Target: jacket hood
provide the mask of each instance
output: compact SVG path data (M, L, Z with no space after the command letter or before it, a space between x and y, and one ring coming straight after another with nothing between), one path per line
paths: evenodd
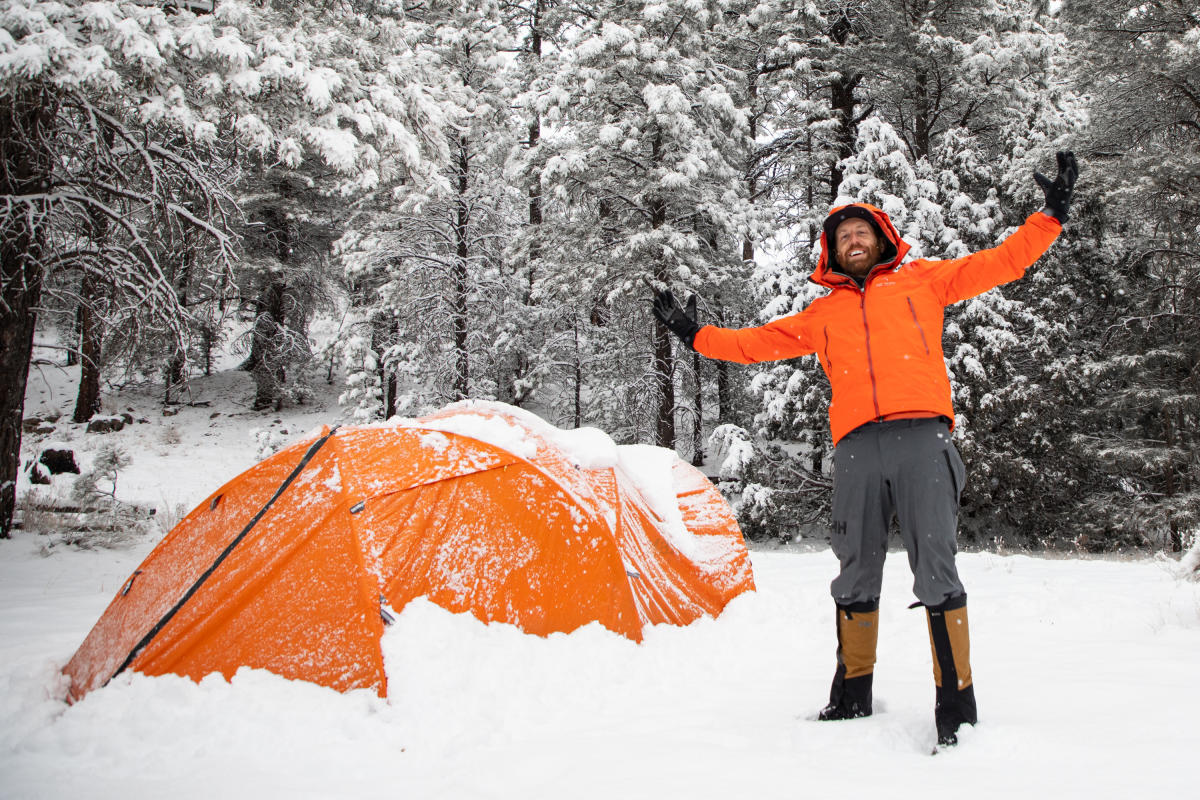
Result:
M818 262L811 277L814 282L832 288L855 280L840 270L836 259L834 243L836 227L847 219L855 217L864 219L874 227L884 244L878 269L892 269L899 265L910 249L909 245L901 239L887 214L875 206L865 203L853 203L833 208L823 224L821 239L821 250Z

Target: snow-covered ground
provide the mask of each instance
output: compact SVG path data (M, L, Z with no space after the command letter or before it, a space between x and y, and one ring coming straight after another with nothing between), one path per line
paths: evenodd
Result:
M1194 754L1200 741L1200 583L1180 577L1177 563L1165 560L1078 559L966 554L959 565L970 594L973 658L981 725L962 733L960 747L929 757L933 743L931 658L923 611L907 609L911 581L903 553L893 554L885 573L874 718L835 723L815 722L833 670L833 608L826 589L837 565L828 551L753 550L756 591L736 599L722 616L685 627L657 626L640 645L594 626L546 640L414 602L385 637L391 697L335 691L247 669L228 682L125 674L72 707L62 703L60 669L156 538L142 535L124 549L79 551L27 529L0 545L0 798L636 798L957 797L1150 798L1195 796ZM204 384L212 405L163 418L150 397L124 396L108 404L148 421L102 438L64 424L40 441L65 441L87 454L101 441L122 443L133 459L118 481L118 496L154 505L189 507L255 460L261 430L288 442L338 413L322 403L285 416L255 414L234 405L249 394L246 376L230 372ZM27 414L74 399L40 386L33 379Z

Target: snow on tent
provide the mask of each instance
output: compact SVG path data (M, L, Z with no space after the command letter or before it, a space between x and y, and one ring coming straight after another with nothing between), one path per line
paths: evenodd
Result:
M73 702L127 669L150 675L173 673L198 679L215 671L229 678L243 665L346 690L369 687L386 696L387 688L380 639L392 613L421 595L451 612L471 612L482 620L510 623L531 634L566 633L593 622L640 642L645 624L687 624L706 614L716 616L734 596L754 587L750 564L736 519L705 476L663 448L617 445L598 429L559 430L531 414L503 404L467 401L421 419L328 429L259 463L220 488L177 525L131 575L65 668Z

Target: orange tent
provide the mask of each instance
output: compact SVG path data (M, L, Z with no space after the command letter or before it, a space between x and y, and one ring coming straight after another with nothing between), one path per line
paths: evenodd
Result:
M467 401L416 421L324 429L318 436L277 453L225 484L180 522L131 575L65 668L72 702L127 669L151 675L174 673L197 679L214 671L229 677L243 665L344 690L368 687L387 695L380 639L392 613L420 595L453 612L471 612L481 620L511 623L532 634L566 633L593 621L639 642L646 623L687 624L704 614L717 615L731 598L754 587L750 564L736 520L718 492L703 475L665 450L643 446L618 447L597 430L561 431L531 414L502 404Z

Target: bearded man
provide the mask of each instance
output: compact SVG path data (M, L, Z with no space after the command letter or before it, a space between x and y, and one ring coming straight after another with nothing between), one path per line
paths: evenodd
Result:
M956 259L903 261L910 248L900 237L886 213L864 202L834 207L823 224L819 259L811 279L830 290L801 311L757 327L729 329L700 325L693 316L694 300L683 309L669 291L655 292L654 314L692 349L709 358L749 364L816 354L831 384L830 425L834 446L831 546L841 565L830 589L836 606L837 663L828 705L818 715L822 721L870 716L883 566L891 520L896 518L914 577L913 592L927 614L935 687L935 723L939 745L956 744L959 726L978 722L970 663L966 592L955 567L957 514L966 471L952 440L954 414L942 347L943 308L1019 278L1053 244L1067 219L1078 169L1073 153L1059 152L1057 179L1033 175L1045 194L1045 206L996 247Z

